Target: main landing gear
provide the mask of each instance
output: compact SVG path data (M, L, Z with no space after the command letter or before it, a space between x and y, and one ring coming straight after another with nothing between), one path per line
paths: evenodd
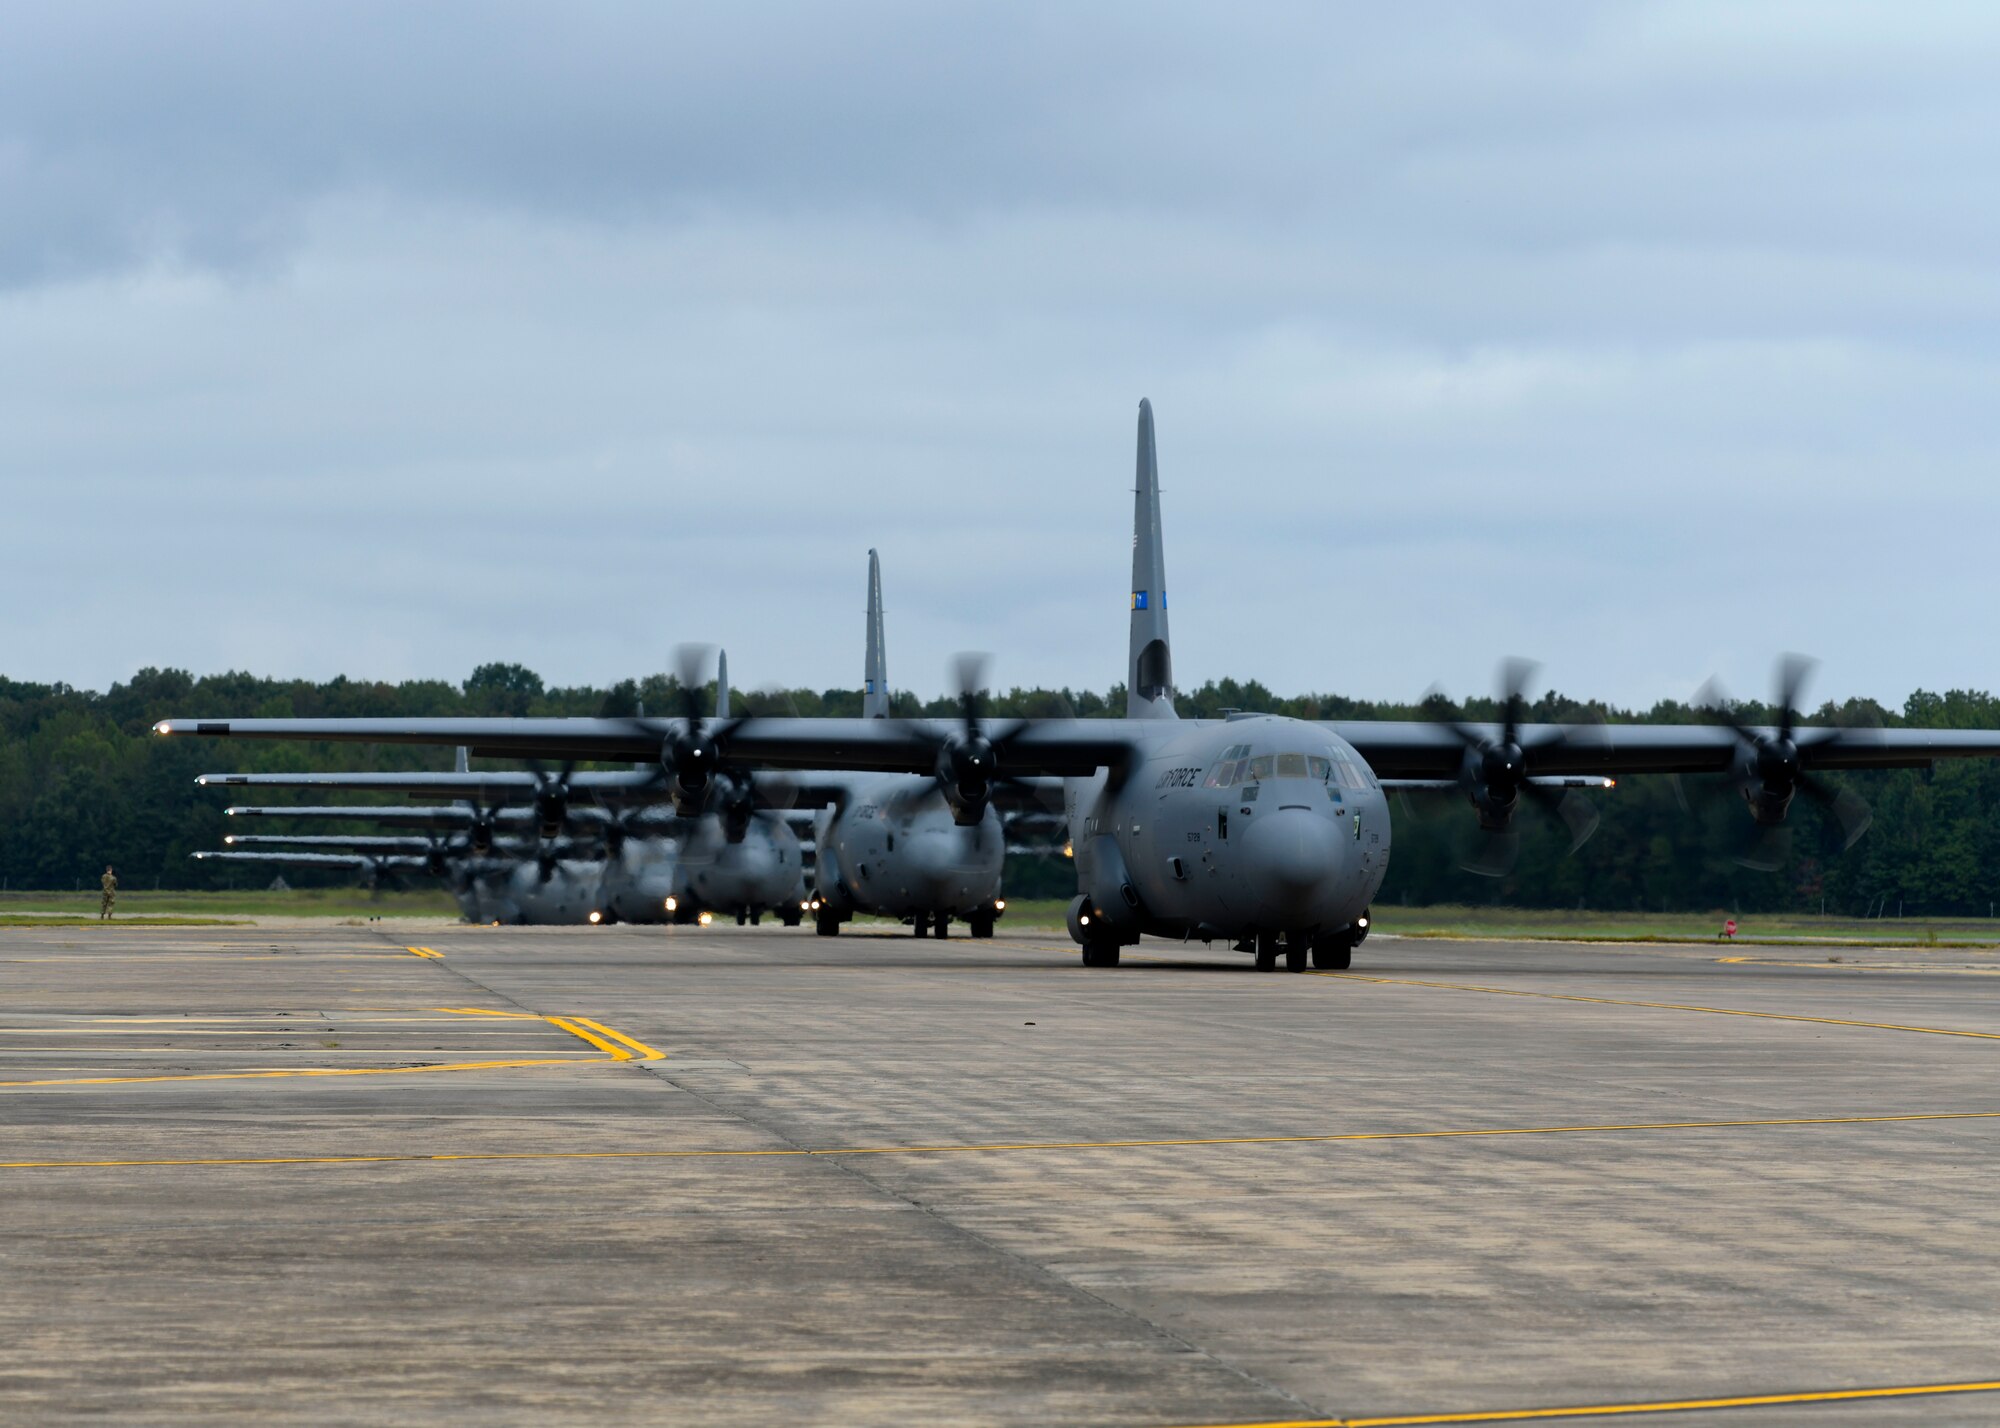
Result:
M1312 939L1312 958L1315 969L1325 971L1345 971L1350 968L1355 944L1351 934L1345 932L1334 934L1319 934Z
M1116 968L1120 963L1120 946L1116 942L1093 940L1084 942L1082 949L1082 960L1084 966L1092 968Z
M1276 970L1281 952L1287 972L1301 973L1306 970L1310 943L1309 934L1296 931L1284 934L1266 931L1255 935L1255 964L1258 972L1271 972Z
M1318 971L1345 971L1350 969L1354 950L1367 934L1367 920L1365 916L1352 925L1335 931L1310 932L1298 929L1286 932L1261 931L1237 944L1238 950L1253 952L1258 972L1276 971L1281 955L1287 972L1303 973L1309 965Z

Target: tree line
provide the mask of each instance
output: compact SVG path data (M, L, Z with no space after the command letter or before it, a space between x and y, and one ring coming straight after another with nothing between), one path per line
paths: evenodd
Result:
M238 672L206 677L150 668L102 693L0 678L0 876L9 888L70 889L112 862L128 888L200 888L268 881L241 868L191 862L190 852L221 847L228 796L193 785L201 772L448 769L451 751L411 747L156 739L149 731L158 718L196 714L269 717L533 716L679 714L685 696L670 674L625 680L610 687L550 687L520 664L485 664L462 683L273 680ZM1383 901L1678 911L1708 909L1990 916L2000 900L2000 760L1946 761L1929 770L1893 770L1829 776L1864 799L1874 814L1868 833L1843 852L1841 827L1802 795L1794 804L1780 868L1755 872L1731 860L1750 823L1740 798L1720 779L1633 777L1592 798L1602 818L1596 835L1573 855L1562 823L1522 807L1520 856L1509 876L1488 879L1463 869L1476 834L1472 812L1455 794L1396 800L1393 854ZM1495 701L1391 703L1315 694L1279 697L1259 683L1222 679L1176 695L1183 717L1218 717L1228 708L1317 719L1499 718ZM1864 700L1820 707L1810 721L1870 727L2000 728L2000 700L1984 692L1915 693L1894 710ZM1102 717L1123 713L1123 685L1103 692L1014 688L981 701L983 711L1001 717ZM1531 704L1531 721L1695 723L1713 716L1672 700L1635 712L1549 693ZM858 717L858 690L734 692L732 713ZM1065 895L1074 889L1067 867L1059 858L1022 860L1008 875L1016 896ZM896 715L955 716L956 700L894 696ZM1744 722L1774 723L1775 713L1752 700L1735 707ZM274 789L264 803L316 801ZM713 687L697 696L711 709Z

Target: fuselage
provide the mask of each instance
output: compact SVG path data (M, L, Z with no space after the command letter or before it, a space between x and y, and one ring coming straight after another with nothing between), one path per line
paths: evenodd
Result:
M598 891L604 864L596 860L560 860L553 865L545 878L539 862L529 858L518 863L504 881L504 896L513 911L512 922L533 925L573 925L587 922L598 901Z
M668 905L686 894L679 858L679 841L672 838L630 837L606 860L600 880L596 909L607 917L624 922L654 923L672 920L675 910Z
M741 841L729 842L720 818L710 815L697 820L679 848L679 869L685 892L699 908L716 912L754 914L780 910L795 919L806 892L802 850L797 836L781 818L763 815L751 816Z
M1000 893L1005 841L998 814L989 807L977 823L959 827L934 778L908 775L856 776L849 796L835 808L822 812L816 827L818 889L844 914L857 911L896 917L943 914L967 918L990 917Z
M1390 853L1387 799L1365 762L1344 740L1317 724L1272 715L1213 722L1144 721L1142 755L1121 783L1106 773L1064 781L1080 893L1124 927L1157 935L1236 939L1264 932L1338 931L1356 924L1381 886Z

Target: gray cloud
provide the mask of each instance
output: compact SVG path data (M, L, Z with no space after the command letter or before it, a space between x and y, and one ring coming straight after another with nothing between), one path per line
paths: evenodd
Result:
M1540 654L1563 688L1639 702L1684 693L1715 668L1750 689L1780 647L1825 655L1829 693L2000 681L1960 611L1993 605L1995 386L1995 23L1982 8L1631 6L1258 7L1246 13L1154 7L247 7L71 7L21 16L0 58L0 461L9 493L0 584L18 618L4 646L9 673L100 684L147 662L400 677L519 657L563 681L655 669L679 638L724 639L746 677L833 686L855 679L863 550L885 550L896 679L934 690L950 649L994 648L1002 678L1102 685L1119 676L1132 405L1150 393L1160 413L1179 672L1384 695L1481 685L1498 653Z

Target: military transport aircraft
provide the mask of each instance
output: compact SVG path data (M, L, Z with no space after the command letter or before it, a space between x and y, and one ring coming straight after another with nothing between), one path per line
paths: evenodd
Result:
M938 775L840 773L822 770L801 775L800 803L822 803L814 828L816 882L810 905L819 935L833 935L858 912L908 920L917 936L947 936L952 917L963 918L974 938L990 938L1005 908L1001 882L1007 844L997 810L989 806L968 822L950 802ZM863 697L864 719L886 719L890 711L879 553L869 550Z
M516 874L515 916L502 921L573 921L694 922L716 912L754 923L770 912L795 927L806 912L805 852L783 808L772 808L750 773L732 768L719 774L701 809L691 816L641 805L659 800L663 774L657 769L579 773L568 764L560 771L470 772L467 750L460 748L455 772L376 773L206 774L196 780L202 787L277 787L444 794L464 800L457 809L405 810L367 806L311 810L311 815L462 829L471 849L490 850L497 829L531 822L545 841L571 833L602 838L605 853L588 888L576 884L583 875L543 856L533 886ZM697 667L705 651L690 650L680 676L690 699L688 719L700 722L692 692L708 681ZM718 654L716 719L727 720L730 700L726 656ZM788 801L795 793L790 780L776 780L767 792ZM527 798L532 807L510 808L499 802L508 798ZM306 817L306 810L269 809L261 813Z
M1111 966L1141 934L1229 941L1255 950L1259 968L1275 968L1281 948L1288 968L1347 966L1389 862L1391 830L1382 780L1455 781L1487 833L1504 836L1523 801L1547 805L1556 794L1534 780L1575 775L1719 774L1736 784L1756 825L1778 826L1799 792L1841 817L1852 839L1866 825L1822 774L1843 769L1927 766L1939 758L2000 757L2000 731L1864 730L1799 723L1797 665L1781 680L1777 726L1576 726L1523 723L1521 689L1510 686L1500 723L1322 722L1270 716L1183 722L1174 710L1152 408L1140 403L1125 718L1084 720L985 720L970 706L963 720L744 718L720 720L626 718L516 719L167 719L155 726L161 735L470 745L482 754L521 758L658 761L670 798L696 808L722 767L829 769L933 775L961 827L979 823L1004 779L1061 776L1079 880L1068 923L1088 966Z
M193 859L352 871L372 888L392 879L424 875L442 880L469 921L542 925L569 925L602 920L594 913L604 875L602 858L570 840L525 842L507 838L498 839L484 852L474 852L462 838L447 839L360 835L232 835L225 838L226 851L193 853Z

